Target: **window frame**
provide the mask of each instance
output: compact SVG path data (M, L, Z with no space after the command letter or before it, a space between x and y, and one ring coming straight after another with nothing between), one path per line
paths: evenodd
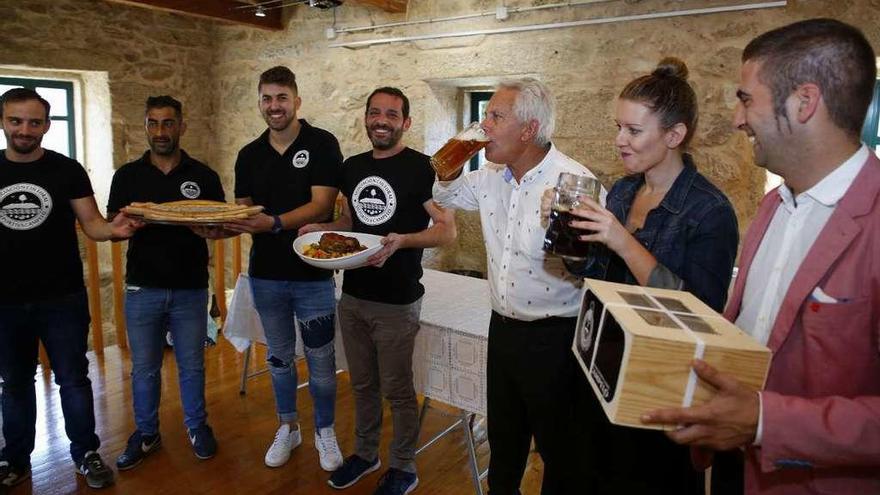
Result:
M63 121L67 122L68 130L68 158L77 159L76 126L76 119L74 101L74 81L51 79L26 78L0 75L0 84L8 85L30 89L35 91L39 88L47 88L62 89L66 91L67 116L50 116L49 121Z
M864 143L875 150L880 150L880 123L880 78L875 83L872 102L869 107L862 131L861 138Z
M470 116L470 120L467 122L480 122L484 118L480 111L480 104L483 102L488 102L494 93L493 91L471 91L467 92L469 100ZM469 160L468 171L478 170L480 167L480 157L483 152L482 150Z

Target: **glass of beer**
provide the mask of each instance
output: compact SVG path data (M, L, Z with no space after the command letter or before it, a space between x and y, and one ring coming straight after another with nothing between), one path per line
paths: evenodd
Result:
M580 240L578 236L590 234L591 232L572 228L569 223L576 218L571 215L571 210L580 206L582 197L588 197L598 202L601 185L596 178L569 173L560 173L555 191L555 195L550 214L550 222L544 240L544 251L572 260L581 260L593 255L594 243Z
M473 122L467 126L459 133L445 144L430 158L430 162L440 180L450 180L456 176L460 169L478 152L488 144L489 140L478 122Z

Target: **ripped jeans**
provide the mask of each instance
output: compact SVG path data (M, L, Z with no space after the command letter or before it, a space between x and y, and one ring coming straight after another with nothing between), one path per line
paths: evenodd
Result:
M268 361L279 420L283 422L296 422L298 418L296 403L297 397L297 372L294 360L296 339L295 321L299 324L309 375L309 390L314 403L315 429L332 426L335 420L336 370L334 341L335 327L335 292L333 279L317 281L285 281L251 278L251 284L254 303L264 329L268 350Z

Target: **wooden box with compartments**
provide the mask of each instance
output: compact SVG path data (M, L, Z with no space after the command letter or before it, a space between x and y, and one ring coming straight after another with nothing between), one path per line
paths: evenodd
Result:
M714 394L714 388L697 377L691 366L695 358L702 359L723 373L730 374L753 390L763 389L771 356L771 351L688 292L644 287L586 279L583 296L572 349L610 421L615 424L642 428L663 429L661 425L645 425L640 422L641 414L654 409L695 405L707 402Z

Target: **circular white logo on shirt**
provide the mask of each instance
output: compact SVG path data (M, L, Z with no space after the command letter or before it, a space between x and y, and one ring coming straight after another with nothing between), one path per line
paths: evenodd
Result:
M199 197L201 191L199 186L196 182L190 181L186 181L181 184L180 190L183 196L189 199L195 199Z
M363 179L354 189L352 195L353 208L358 218L363 224L372 226L379 225L389 220L396 211L396 197L393 189L387 181L377 176L370 176Z
M27 183L20 183L5 187L0 192L0 224L12 230L30 230L42 224L48 217L52 210L52 198L46 190L39 186Z
M294 155L292 159L292 163L295 168L302 168L308 165L309 161L310 155L308 150L298 150Z

